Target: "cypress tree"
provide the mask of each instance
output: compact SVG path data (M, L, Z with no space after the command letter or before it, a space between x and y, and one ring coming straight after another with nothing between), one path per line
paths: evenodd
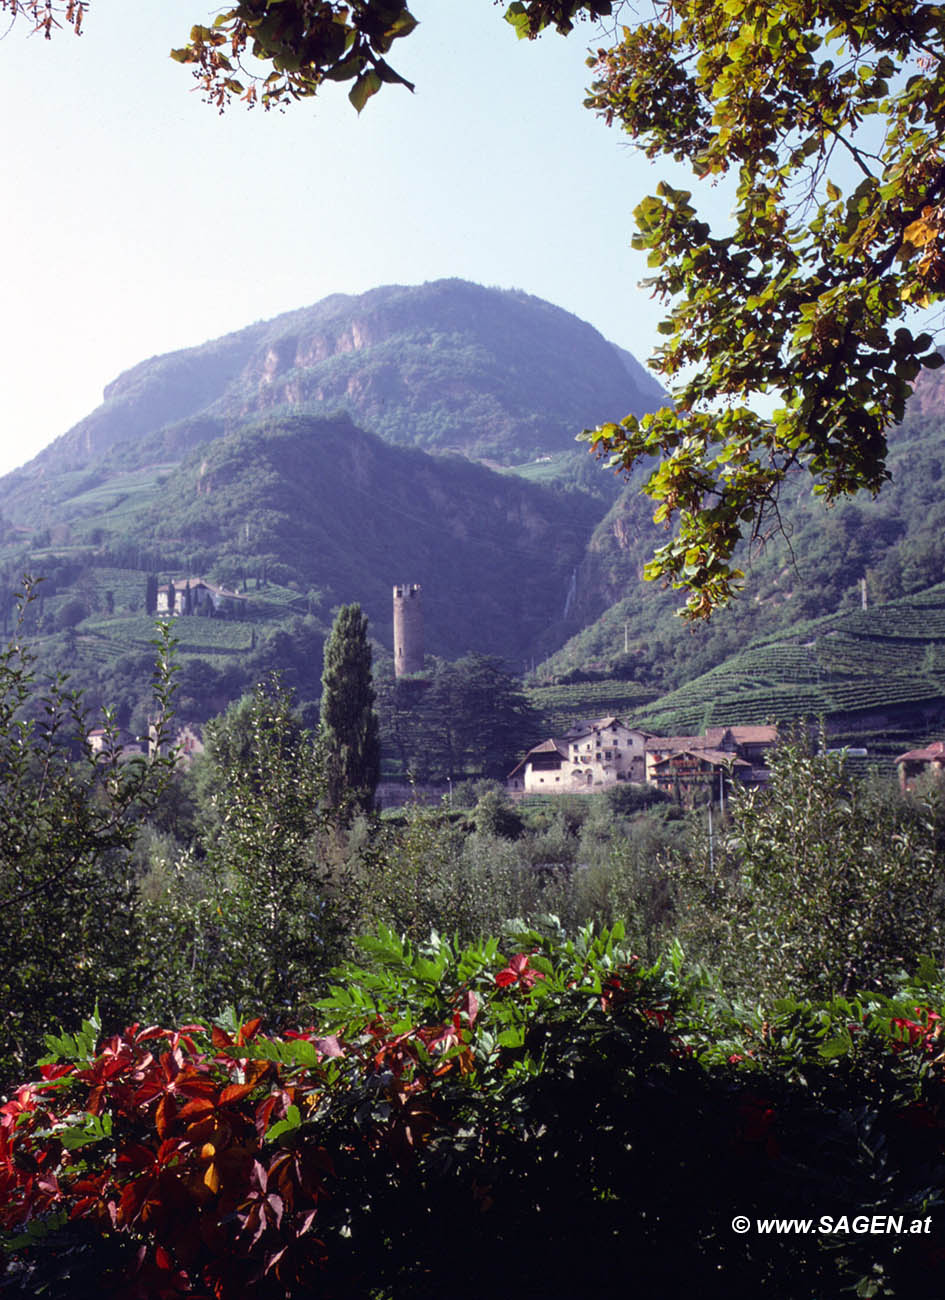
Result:
M325 646L319 736L328 801L333 809L371 811L380 772L380 748L378 719L374 710L375 694L372 677L372 654L367 635L368 620L357 603L340 608Z

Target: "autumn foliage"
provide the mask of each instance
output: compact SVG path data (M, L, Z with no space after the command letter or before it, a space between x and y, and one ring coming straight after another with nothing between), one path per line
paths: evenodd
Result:
M696 1279L706 1296L757 1294L777 1278L784 1294L837 1295L878 1278L904 1296L918 1278L942 1281L942 1239L936 1231L887 1238L743 1237L730 1232L731 1215L901 1213L910 1223L934 1212L944 1184L945 1130L940 1016L910 988L903 999L780 1004L774 1019L760 1023L716 1004L704 975L684 973L678 955L648 970L622 946L620 932L569 940L534 931L460 950L436 938L420 953L382 929L366 941L367 966L346 968L318 1011L322 1025L271 1036L258 1021L169 1029L134 1026L101 1040L93 1019L77 1035L52 1036L38 1076L0 1106L0 1219L5 1249L0 1294L119 1298L439 1295L477 1293L497 1279L527 1295L624 1294L614 1251L647 1252L658 1264L668 1295Z

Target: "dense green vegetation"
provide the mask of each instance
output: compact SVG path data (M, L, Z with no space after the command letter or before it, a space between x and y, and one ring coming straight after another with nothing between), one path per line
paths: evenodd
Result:
M726 1003L705 972L685 968L679 953L653 966L641 963L619 929L567 938L547 921L535 930L513 923L498 937L463 946L435 937L417 947L379 926L315 1010L319 1025L278 1036L229 1012L212 1027L129 1028L96 1050L101 1026L93 1018L74 1035L51 1035L41 1077L2 1109L0 1226L11 1244L4 1289L13 1296L112 1297L132 1285L140 1296L213 1294L223 1300L247 1297L482 1295L500 1278L515 1294L625 1296L627 1281L613 1261L622 1249L671 1297L698 1291L714 1300L743 1295L912 1297L940 1286L941 1078L934 1065L943 988L932 970L884 995L824 1001L784 999L764 1018ZM807 1225L793 1232L773 1226L792 1218Z
M0 880L8 925L0 1039L0 1073L7 1089L33 1076L31 1061L47 1046L39 1076L0 1107L0 1235L6 1292L69 1299L137 1292L267 1296L440 1294L461 1239L476 1255L453 1290L473 1295L496 1273L554 1297L593 1277L595 1295L615 1294L609 1253L629 1230L639 1251L663 1251L682 1223L686 1243L665 1276L722 1296L787 1277L825 1297L876 1284L907 1298L935 1243L926 1236L861 1239L856 1230L743 1241L730 1232L732 1216L896 1214L924 1225L940 1197L937 1044L945 938L945 802L937 785L905 800L894 785L852 779L839 755L813 752L802 735L785 738L773 760L771 788L687 813L648 786L511 805L495 782L457 783L446 807L407 806L398 817L338 816L325 751L277 681L262 685L207 728L207 753L185 772L167 761L119 763L116 738L99 758L88 753L81 707L53 685L46 725L18 719L36 669L27 652L11 648L0 662L5 797L0 807ZM497 696L496 665L472 660L452 676ZM167 714L173 673L165 650L157 704ZM447 665L426 688L450 689Z
M522 750L539 739L544 723L516 681L494 657L471 654L450 663L434 659L426 673L399 678L387 673L379 680L377 704L387 774L424 782L478 776L502 780L515 764Z
M314 703L319 696L320 648L335 607L357 592L381 644L391 644L391 584L407 575L425 588L425 634L430 651L455 656L475 648L515 660L549 642L549 630L598 508L590 494L531 484L512 475L499 475L458 457L436 458L387 446L341 419L281 416L216 441L161 474L129 499L97 486L93 515L85 491L74 510L69 485L58 481L35 507L31 540L15 528L0 545L0 615L10 616L10 595L24 567L46 575L30 626L43 660L56 667L67 661L74 679L95 700L133 712L147 685L139 675L134 699L121 660L146 648L151 635L145 608L149 580L192 577L216 582L244 597L231 617L180 621L181 654L203 661L207 700L190 691L198 720L212 716L274 666L296 672L302 698ZM306 642L320 642L306 672Z
M347 814L371 812L380 775L381 750L372 674L372 654L367 635L367 620L357 605L348 605L339 611L325 646L318 740L325 793L330 806Z
M638 724L662 732L697 732L710 723L784 721L791 718L829 716L831 731L856 745L877 742L887 758L921 739L933 739L943 726L942 561L935 539L939 518L936 496L941 456L940 389L928 385L918 391L914 415L890 437L892 481L877 500L858 499L824 512L817 501L796 490L782 494L780 509L784 535L772 537L751 559L751 597L719 612L707 627L681 629L671 592L641 586L637 574L654 535L641 502L628 491L596 532L577 584L575 603L582 613L602 590L613 597L632 589L535 672L537 682L557 681L558 686L537 688L534 699L554 699L561 713L580 712L583 692L595 684L601 712L629 713ZM634 685L654 691L653 703L622 702ZM868 609L862 609L864 582Z

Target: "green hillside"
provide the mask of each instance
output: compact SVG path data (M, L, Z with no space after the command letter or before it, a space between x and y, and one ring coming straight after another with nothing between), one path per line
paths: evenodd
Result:
M675 690L661 694L651 687L613 678L530 687L528 698L546 721L548 733L560 734L575 720L614 714L658 735L699 734L711 725L810 722L825 721L829 743L868 751L854 765L891 772L896 754L945 735L945 582L923 592L875 607L800 623L787 633L761 638Z
M582 717L618 712L657 730L700 730L708 723L822 714L850 719L854 731L935 729L945 662L942 464L945 397L933 376L920 382L906 421L891 437L890 483L876 500L857 498L825 511L800 473L782 492L771 538L744 552L746 592L706 626L689 628L676 618L677 594L642 582L642 568L661 536L636 480L624 487L574 446L574 431L604 414L658 400L658 391L633 360L569 314L529 296L445 281L412 289L389 287L355 298L338 297L196 348L143 362L110 385L103 406L29 464L0 481L0 617L10 629L13 594L24 571L45 577L27 627L50 669L68 666L93 705L109 701L130 717L140 710L150 672L151 624L144 611L147 578L203 578L245 595L239 618L179 620L182 698L194 716L210 716L267 671L280 670L308 703L318 695L322 642L336 606L356 600L366 609L381 656L392 645L391 586L405 580L423 587L427 651L447 660L480 651L532 672L533 702L551 731ZM860 613L864 581L870 609Z
M454 659L471 650L497 655L516 666L554 647L570 578L601 508L595 497L491 470L459 456L436 456L393 446L356 428L347 418L282 413L251 422L172 461L128 470L128 443L107 453L83 472L47 473L28 526L26 495L14 496L0 542L0 600L9 626L11 595L24 571L44 576L30 626L50 667L66 664L93 700L117 702L133 713L148 678L132 690L131 679L142 674L154 628L144 612L147 575L202 578L247 595L239 621L190 618L177 621L188 706L209 717L268 668L292 670L304 699L314 699L319 691L321 644L335 606L355 600L363 606L382 647L392 643L391 589L395 581L419 582L423 589L427 650Z
M759 640L677 689L634 707L629 683L602 682L550 688L533 692L536 701L558 693L560 716L583 710L592 688L599 712L623 713L637 725L661 734L698 734L710 725L826 719L832 741L867 748L879 763L886 763L897 751L940 735L945 724L945 583L920 594L877 607L799 624L791 633Z
M747 576L742 597L703 626L687 627L675 616L681 600L676 592L642 581L642 567L663 535L651 520L653 504L630 484L597 526L576 575L572 613L583 627L538 669L540 679L559 679L580 670L626 677L667 691L702 674L754 640L788 631L799 622L853 612L861 605L863 580L871 607L919 592L945 580L945 560L940 541L945 515L941 478L945 451L945 406L938 386L933 403L927 390L938 382L931 376L920 381L904 424L891 432L888 464L891 480L875 499L863 494L828 508L813 495L802 471L782 491L767 539L742 547L740 562Z

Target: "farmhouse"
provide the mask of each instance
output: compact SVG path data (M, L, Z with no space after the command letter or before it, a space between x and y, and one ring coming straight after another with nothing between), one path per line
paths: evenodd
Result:
M733 777L743 781L750 768L750 764L730 752L704 747L693 746L684 748L654 751L647 755L647 782L674 796L681 802L689 804L701 793L711 794L713 799L723 803Z
M156 609L157 614L185 615L200 614L237 614L246 602L244 596L213 585L200 578L186 578L158 587Z
M926 747L909 751L897 757L896 763L901 789L905 792L913 787L918 777L928 771L940 776L945 770L945 742L935 741Z
M721 798L733 777L744 784L763 784L768 776L764 755L778 738L775 726L726 726L709 728L704 735L661 737L630 727L615 716L576 724L560 738L550 738L532 748L507 777L507 789L512 795L592 792L622 782L647 783L670 792L683 801L691 801L699 790L712 790Z
M726 786L725 774L736 778L744 785L763 785L769 780L765 753L777 742L777 729L774 725L758 726L735 726L709 727L703 735L667 737L650 737L647 747L646 764L646 781L687 801L691 799L700 785L704 788L711 784L721 799Z
M108 731L102 727L97 727L87 731L86 738L89 749L96 759L109 759L114 755L120 763L143 758L145 751L139 739L126 730Z

